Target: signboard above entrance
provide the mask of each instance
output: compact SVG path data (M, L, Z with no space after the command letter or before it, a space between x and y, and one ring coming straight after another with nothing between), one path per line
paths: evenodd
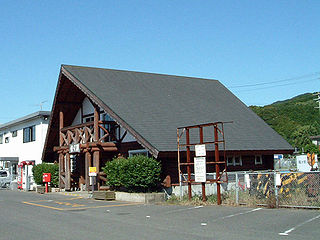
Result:
M72 153L80 153L80 144L79 143L77 144L70 144L69 147L69 151L70 155Z

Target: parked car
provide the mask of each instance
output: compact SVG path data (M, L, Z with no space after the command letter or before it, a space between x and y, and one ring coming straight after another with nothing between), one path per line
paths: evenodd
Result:
M9 188L10 184L10 176L8 171L6 170L0 170L0 188Z

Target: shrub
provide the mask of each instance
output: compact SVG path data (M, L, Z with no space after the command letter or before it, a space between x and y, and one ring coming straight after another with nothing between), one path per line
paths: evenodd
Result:
M58 187L59 183L59 165L57 164L42 163L36 165L32 168L34 180L38 185L42 185L44 184L42 180L43 178L43 173L51 173L51 186L56 187Z
M127 158L117 158L107 163L103 170L107 175L107 184L111 187L118 190L124 188L130 192L150 192L155 190L160 180L161 167L159 162L152 158L147 157L142 155L137 155L132 157Z

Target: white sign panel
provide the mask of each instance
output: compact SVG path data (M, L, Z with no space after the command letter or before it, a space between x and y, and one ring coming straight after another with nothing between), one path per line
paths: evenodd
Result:
M283 158L283 154L274 154L274 159L277 160L282 160Z
M206 156L206 149L205 144L201 144L199 145L195 145L195 155L198 157L202 156Z
M204 157L195 157L194 160L194 166L195 178L195 182L206 182L206 158Z
M69 153L80 153L80 144L70 144L69 147Z
M297 165L297 170L300 172L309 172L311 171L311 167L308 163L308 160L307 155L300 155L296 157ZM318 164L317 155L315 155L315 163L313 167L316 168L318 167Z

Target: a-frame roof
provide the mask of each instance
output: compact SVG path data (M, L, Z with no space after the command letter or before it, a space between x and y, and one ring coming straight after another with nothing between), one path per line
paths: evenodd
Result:
M64 77L68 79L89 98L113 117L116 121L130 132L138 141L155 155L160 152L177 151L177 128L180 127L212 122L234 122L225 126L225 137L227 150L238 151L293 151L292 147L288 143L217 80L157 74L96 68L65 65L62 64L59 81ZM60 94L57 88L56 97Z

